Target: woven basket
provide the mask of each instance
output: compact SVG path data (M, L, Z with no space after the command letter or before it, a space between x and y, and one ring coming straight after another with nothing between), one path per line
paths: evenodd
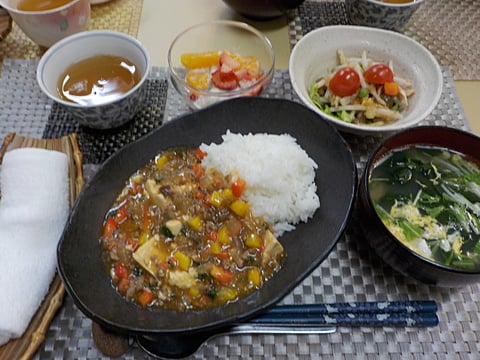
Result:
M0 359L30 359L35 353L44 340L45 335L54 316L62 304L65 291L63 284L58 275L55 275L47 294L22 337L12 340L0 347ZM72 205L80 192L84 184L82 165L82 154L79 148L76 134L71 134L60 138L52 139L36 139L24 137L11 132L5 138L3 144L0 149L0 165L6 152L7 151L18 148L27 147L34 147L60 151L67 154L69 161L70 205Z

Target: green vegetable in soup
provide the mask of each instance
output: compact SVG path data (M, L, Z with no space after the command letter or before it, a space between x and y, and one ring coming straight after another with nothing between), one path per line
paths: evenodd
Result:
M369 185L372 200L379 217L393 235L408 247L424 257L446 266L469 270L480 270L480 166L461 154L437 147L419 146L393 151L377 165L370 176Z

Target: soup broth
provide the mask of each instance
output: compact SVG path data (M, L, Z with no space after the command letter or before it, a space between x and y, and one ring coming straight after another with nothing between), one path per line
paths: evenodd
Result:
M469 270L480 270L480 167L465 156L445 149L444 148L426 147L410 147L393 152L384 158L375 168L369 178L369 187L373 204L378 215L392 234L405 245L424 257L446 266Z
M138 84L141 77L137 68L133 63L123 57L107 55L99 55L81 61L71 66L63 73L59 79L57 87L59 95L63 100L73 102L84 105L96 105L115 100Z
M17 5L17 9L23 11L42 11L55 9L65 5L73 1L71 0L20 0Z

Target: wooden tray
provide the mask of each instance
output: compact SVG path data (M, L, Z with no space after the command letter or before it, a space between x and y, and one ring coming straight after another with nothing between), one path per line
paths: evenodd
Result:
M0 359L30 359L35 353L44 340L47 331L54 316L62 304L65 290L62 282L57 273L52 282L48 293L30 323L22 337L12 340L0 347ZM61 138L51 139L37 139L20 136L15 133L10 133L5 138L0 150L0 165L6 152L7 151L18 148L27 147L34 147L47 149L61 151L67 154L69 160L70 206L72 206L76 198L80 192L84 184L82 165L82 154L79 148L76 134L71 134Z

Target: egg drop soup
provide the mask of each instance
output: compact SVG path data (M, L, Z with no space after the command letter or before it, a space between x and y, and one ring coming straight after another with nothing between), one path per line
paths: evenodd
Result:
M406 246L423 257L442 265L458 269L480 271L480 171L479 164L461 154L441 148L422 146L415 146L391 152L381 160L371 173L369 180L369 188L372 202L379 217L391 233Z

